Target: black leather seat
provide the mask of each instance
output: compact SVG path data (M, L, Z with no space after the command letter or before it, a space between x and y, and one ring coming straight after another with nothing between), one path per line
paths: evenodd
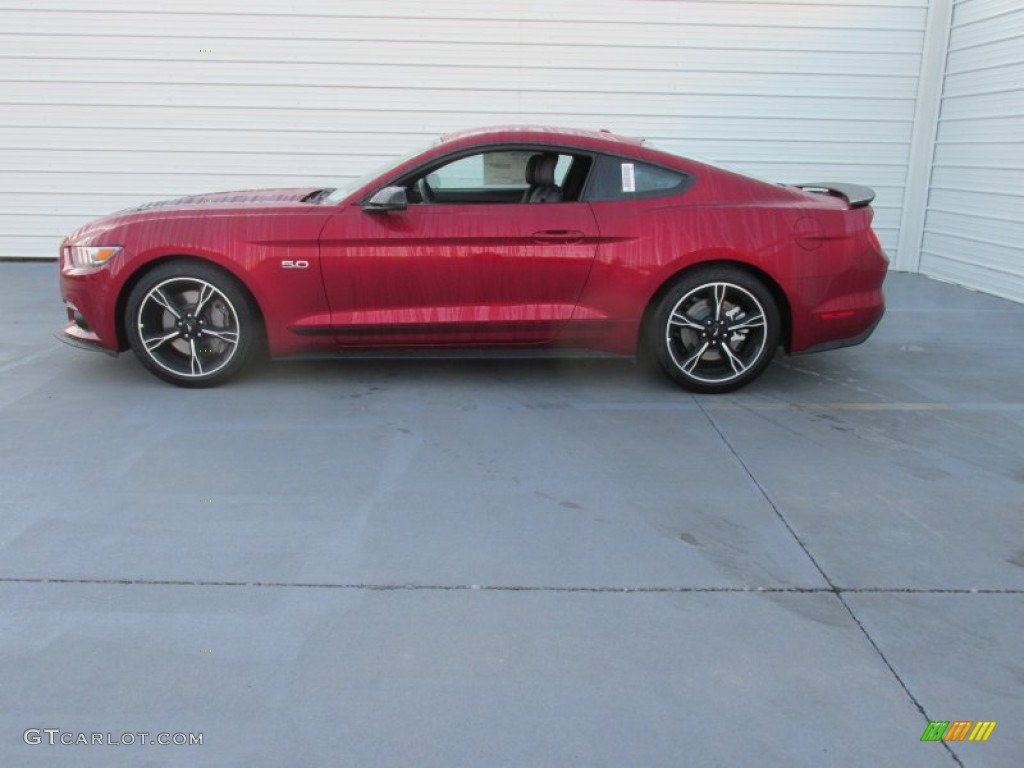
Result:
M529 159L526 169L526 182L530 185L523 198L523 202L530 203L537 203L560 202L562 198L562 191L555 183L555 169L559 159L557 154L546 153L534 155Z

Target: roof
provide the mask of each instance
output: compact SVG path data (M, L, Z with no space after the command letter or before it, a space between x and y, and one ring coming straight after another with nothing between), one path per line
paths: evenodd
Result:
M619 135L606 130L592 130L533 125L506 125L469 129L450 133L442 136L442 142L446 143L455 141L492 138L498 141L505 141L515 139L549 141L556 139L562 139L570 141L582 139L607 143L628 145L635 148L641 146L644 140Z

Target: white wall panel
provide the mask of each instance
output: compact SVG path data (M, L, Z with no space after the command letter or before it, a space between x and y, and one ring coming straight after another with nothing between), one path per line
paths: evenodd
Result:
M613 130L649 138L669 150L700 156L776 181L843 180L876 187L877 230L890 251L898 240L928 0L508 0L499 4L467 0L294 0L0 0L0 256L52 256L65 232L98 215L152 199L228 188L335 184L441 132L479 125L536 122ZM980 97L966 71L958 87L964 100ZM986 45L1001 45L976 29L972 34Z
M943 97L941 103L920 264L924 272L1019 301L1024 301L1024 86L1024 4L1005 0L962 0L954 5Z

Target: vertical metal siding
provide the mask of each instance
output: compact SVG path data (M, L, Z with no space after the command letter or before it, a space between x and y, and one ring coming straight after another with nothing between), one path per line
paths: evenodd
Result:
M443 131L515 121L610 129L647 138L668 149L713 160L778 182L830 179L868 184L878 190L876 227L888 249L897 243L928 0L560 0L509 0L501 4L464 0L297 0L181 0L146 4L132 0L0 0L0 256L52 256L62 235L93 217L133 204L188 193L236 188L337 183Z
M1018 301L1024 301L1024 92L1024 9L1019 0L965 0L955 3L921 255L921 271Z

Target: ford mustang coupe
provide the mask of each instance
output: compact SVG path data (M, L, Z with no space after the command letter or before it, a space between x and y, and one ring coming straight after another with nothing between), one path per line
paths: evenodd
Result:
M873 191L856 185L829 183L774 185L669 153L614 133L533 127L504 127L453 133L379 171L337 188L274 189L201 195L149 204L96 220L70 235L60 247L60 286L69 321L61 336L67 342L117 353L131 348L145 367L165 381L192 388L219 384L238 372L258 349L276 357L303 353L369 353L460 349L648 354L675 381L692 392L721 393L749 383L765 369L779 345L792 354L856 344L867 338L883 315L882 283L889 263L871 227Z

